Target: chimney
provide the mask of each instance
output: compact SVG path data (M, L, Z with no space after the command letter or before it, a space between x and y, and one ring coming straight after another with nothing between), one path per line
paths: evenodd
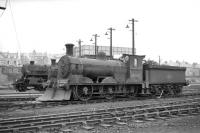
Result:
M66 48L66 55L73 56L73 48L74 44L68 43L70 44L65 44Z
M34 65L34 61L30 61L30 64L33 65Z
M51 65L56 65L56 59L51 59Z

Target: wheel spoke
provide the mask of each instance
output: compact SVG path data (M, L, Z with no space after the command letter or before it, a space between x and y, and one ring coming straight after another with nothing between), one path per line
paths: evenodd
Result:
M82 101L86 101L90 99L91 98L93 93L93 89L92 86L79 86L77 87L76 88L76 95L78 99Z

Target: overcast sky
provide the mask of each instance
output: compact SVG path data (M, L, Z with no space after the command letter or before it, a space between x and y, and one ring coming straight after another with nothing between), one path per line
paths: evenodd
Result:
M129 20L133 18L139 21L135 23L135 39L136 53L140 55L145 55L149 58L157 60L160 54L162 60L176 60L200 63L200 50L199 46L200 42L200 0L10 0L12 9L7 3L7 8L4 13L0 18L0 51L6 51L15 52L20 50L22 52L30 52L34 50L39 52L58 53L63 52L64 44L67 43L73 43L77 46L77 39L83 39L83 44L92 45L91 38L94 33L100 35L97 41L97 45L102 45L109 46L109 41L108 37L104 35L108 28L112 27L116 29L113 33L113 46L126 47L131 47L132 43L130 29L125 28L127 24L130 24ZM5 0L0 0L2 4ZM13 14L13 20L12 19L11 10ZM15 33L15 29L16 27L17 35ZM13 21L14 20L15 26L14 26ZM0 11L1 16L2 11Z

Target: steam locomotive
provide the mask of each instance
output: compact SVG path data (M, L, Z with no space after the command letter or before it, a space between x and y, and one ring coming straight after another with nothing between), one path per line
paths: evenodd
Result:
M33 89L39 91L44 91L46 89L43 83L47 82L48 76L48 69L49 67L45 65L36 65L35 66L34 61L30 61L30 64L26 64L22 66L21 71L22 75L21 78L16 80L13 84L14 88L18 91L22 92L26 91L30 89Z
M39 97L37 100L41 101L64 100L77 100L86 101L94 97L102 97L108 99L112 99L119 96L132 97L139 95L178 95L181 93L182 87L186 85L185 74L186 68L184 67L165 66L151 65L144 62L143 60L145 56L133 55L124 54L119 60L111 59L113 60L107 60L103 58L98 58L94 59L73 57L73 44L66 44L66 55L62 56L58 62L57 65L53 65L50 72L52 76L50 76L48 81L49 85L45 92L43 96Z

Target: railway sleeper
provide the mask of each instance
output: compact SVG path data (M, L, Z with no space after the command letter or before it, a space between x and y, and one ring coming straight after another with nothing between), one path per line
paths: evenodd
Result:
M169 117L170 116L170 112L168 111L162 111L164 112L159 112L158 116L159 114L159 117Z
M21 123L23 124L10 125L7 127L12 128L17 128L28 127L32 125L29 123Z
M177 116L179 113L180 112L176 109L172 110L170 112L171 117L172 116Z
M192 108L190 111L192 115L196 115L200 113L198 109L196 108Z
M86 121L86 125L93 126L101 123L103 121L100 119L96 119L92 120L88 120Z
M142 114L146 113L146 109L136 109L135 111L134 109L134 114Z
M167 109L165 110L173 110L182 108L187 105L184 105L186 104L182 105L173 105L164 107Z
M69 119L73 119L80 118L83 117L81 118L86 118L90 116L89 114L80 114L82 113L78 114L68 115L64 118Z
M53 123L50 121L42 121L40 122L34 122L30 124L33 126L39 126L49 124Z
M102 113L96 113L90 114L88 115L88 119L92 118L90 117L101 116L110 116L110 117L114 116L114 114L109 112L104 112Z
M116 117L120 117L125 115L125 112L123 111L117 111L114 113Z
M84 125L85 122L81 121L78 121L74 122L67 122L63 124L68 127L75 126L80 126Z
M28 120L21 120L17 122L16 120L17 124L19 124L22 123L20 124L25 123L30 123L37 122L35 123L40 122L43 120L37 119L32 119ZM9 124L10 124L10 123L9 122Z
M165 111L167 109L164 107L155 107L156 110L160 112Z
M82 129L89 131L94 130L94 127L86 125L81 127L83 128Z
M81 116L79 117L72 118L74 117L70 118L70 121L82 121L80 120L85 121L89 118L86 116L82 116L84 117Z
M190 108L189 109L189 114L191 114L191 115L195 114L194 111L196 110L197 112L197 108L193 107L192 107ZM197 113L196 112L196 114L197 114Z
M131 116L122 116L118 118L119 121L126 122L132 120L134 118Z
M60 131L63 133L73 133L73 130L69 129L61 129Z
M134 110L125 110L126 115L127 115L131 116L135 114Z
M96 114L91 116L90 117L89 115L88 120L97 119L101 119L102 117L102 115L100 114Z
M15 131L12 129L0 129L0 133L13 133Z
M112 118L116 115L114 114L104 114L103 113L102 118Z
M184 104L183 105L179 104L181 105L173 105L172 108L174 109L178 109L187 108L188 106Z
M113 112L117 110L114 108L110 108L105 111L109 112Z
M150 113L157 112L157 109L153 108L148 108L147 107L146 112Z
M189 115L190 113L190 108L186 108L188 109L180 109L179 111L179 115Z
M119 107L114 110L118 111L123 111L124 109L124 107Z
M165 106L166 110L172 110L177 107L171 106L166 106L166 108Z
M146 117L145 114L137 114L139 115L134 115L133 118L135 120L145 120Z
M147 113L146 116L148 118L157 118L159 116L158 113L159 112L155 112L151 113Z
M52 130L58 130L63 127L63 124L59 123L57 124L52 124L42 125L41 128L43 130L51 131Z
M194 103L189 103L191 104L185 104L181 105L180 109L181 107L181 109L190 108L192 106L190 105Z
M29 126L31 127L27 127L19 128L18 131L21 132L27 133L28 132L38 132L39 131L39 127L35 126Z
M10 121L4 121L6 122L2 121L4 122L0 122L0 125L3 126L12 124L16 124L20 123L16 121L12 121L8 120Z
M104 128L108 128L113 126L110 124L101 123L101 124L98 125Z
M62 120L57 120L51 122L53 123L64 123L69 122L71 121L64 119L60 119Z
M104 113L105 112L106 114L106 110L104 109L98 109L100 110L95 110L95 113Z
M115 123L117 119L116 117L111 117L113 118L104 118L102 119L102 123L107 124L111 123Z
M0 124L2 123L9 122L13 122L21 120L31 120L41 118L39 119L45 118L49 118L49 115L43 115L39 116L26 117L12 118L11 118L4 120L1 121Z
M0 129L0 133L13 133L13 130L11 129Z
M9 129L9 127L7 126L1 126L0 129L0 131L5 129Z

